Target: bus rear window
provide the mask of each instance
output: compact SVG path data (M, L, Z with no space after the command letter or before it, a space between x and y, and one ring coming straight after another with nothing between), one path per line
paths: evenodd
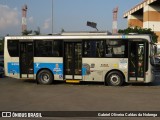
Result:
M7 46L8 44L7 48L8 47L9 56L10 55L12 57L18 57L19 55L19 40L8 40Z

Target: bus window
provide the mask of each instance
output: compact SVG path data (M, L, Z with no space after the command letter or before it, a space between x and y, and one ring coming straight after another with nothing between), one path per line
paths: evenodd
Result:
M128 54L128 41L124 40L126 41L120 40L106 40L106 52L105 57L111 57L115 58L113 57L118 58L127 58Z
M62 41L58 41L48 40L49 41L45 40L35 40L35 55L34 53L35 57L61 57L62 55Z
M84 49L83 54L84 57L104 57L104 50L105 52L104 47L104 41L102 40L98 41L94 40L90 41L84 41L84 46L83 44Z
M46 40L42 41L38 40L36 41L35 42L35 56L38 57L51 57L52 55L52 50L51 52L52 48L52 41L44 41Z
M19 41L17 40L8 40L8 44L7 42L8 47L8 51L10 56L13 57L18 57L19 55Z
M52 46L52 51L53 57L62 57L62 56L63 51L62 53L63 48L62 50L63 43L60 39L59 41L54 40Z

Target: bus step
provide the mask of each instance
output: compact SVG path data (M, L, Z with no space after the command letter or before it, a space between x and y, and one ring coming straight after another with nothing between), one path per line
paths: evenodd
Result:
M80 80L66 80L66 83L80 83Z

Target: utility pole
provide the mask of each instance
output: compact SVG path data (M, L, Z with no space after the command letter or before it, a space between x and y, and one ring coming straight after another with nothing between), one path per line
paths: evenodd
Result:
M52 1L52 35L53 33L53 0Z

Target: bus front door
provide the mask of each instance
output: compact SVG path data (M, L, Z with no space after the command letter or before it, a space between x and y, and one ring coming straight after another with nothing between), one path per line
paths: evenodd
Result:
M146 63L146 43L144 42L134 41L130 41L129 44L129 49L128 64L129 64L128 67L129 67L128 70L128 78L129 82L143 82L145 81L145 77Z
M76 80L74 81L78 80L78 81L82 79L82 69L81 71L82 67L82 46L81 42L65 42L64 45L64 71L66 82L67 80L72 82L72 81Z
M33 42L21 42L20 45L20 78L33 78L34 71L33 70Z

